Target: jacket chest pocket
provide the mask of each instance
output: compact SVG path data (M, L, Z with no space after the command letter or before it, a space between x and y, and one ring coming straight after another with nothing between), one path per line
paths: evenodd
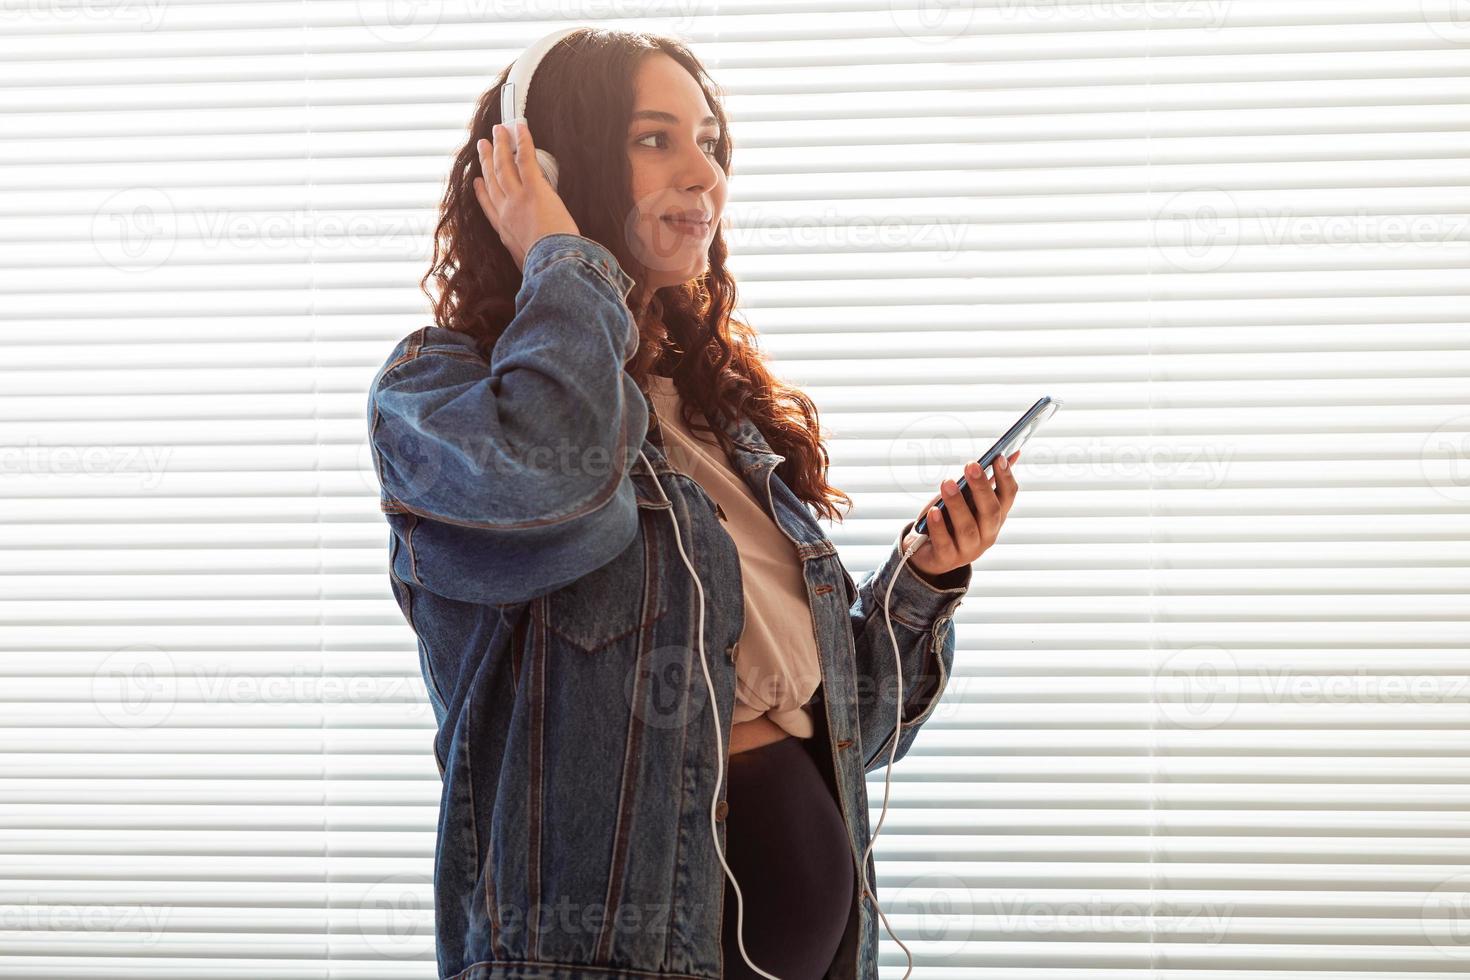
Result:
M655 549L664 536L654 533L656 522L669 522L673 506L657 496L657 490L645 491L643 480L635 480L638 496L639 532L629 546L609 562L545 597L546 629L576 650L592 655L613 646L634 642L638 634L667 613L668 598L660 584L660 559Z

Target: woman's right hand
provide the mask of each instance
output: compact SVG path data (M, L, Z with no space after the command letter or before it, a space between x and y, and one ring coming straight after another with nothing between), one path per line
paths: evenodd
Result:
M473 179L474 192L488 220L509 251L518 268L523 269L524 259L532 245L547 234L560 233L581 234L561 197L546 179L538 164L530 134L523 122L517 122L515 133L509 132L504 124L497 124L492 131L493 141L479 140L477 146L482 176Z

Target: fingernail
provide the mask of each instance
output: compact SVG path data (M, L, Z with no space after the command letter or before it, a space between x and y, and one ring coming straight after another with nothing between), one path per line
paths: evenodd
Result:
M1004 455L997 457L997 464L1001 469L1005 469L1009 466L1006 458Z

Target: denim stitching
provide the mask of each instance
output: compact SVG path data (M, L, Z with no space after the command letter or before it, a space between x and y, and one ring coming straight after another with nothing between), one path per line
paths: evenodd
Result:
M533 657L530 667L533 675L528 686L530 734L528 740L529 768L528 843L527 866L528 908L535 909L540 904L542 891L541 870L541 833L543 821L542 800L543 761L542 757L545 705L546 647L543 643L540 656ZM539 916L528 916L529 926L527 933L527 951L533 955L539 952ZM543 632L547 622L543 619L540 627Z

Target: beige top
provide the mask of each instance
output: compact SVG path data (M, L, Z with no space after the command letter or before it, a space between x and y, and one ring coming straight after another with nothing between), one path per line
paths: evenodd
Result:
M792 735L806 739L814 735L811 706L806 705L821 682L815 632L801 563L792 540L777 525L748 484L733 467L712 433L691 430L680 417L681 399L671 378L652 374L648 390L660 423L666 454L672 467L696 481L715 503L738 550L744 590L744 625L736 650L736 700L732 724L764 716ZM706 423L706 419L696 411L695 423Z

